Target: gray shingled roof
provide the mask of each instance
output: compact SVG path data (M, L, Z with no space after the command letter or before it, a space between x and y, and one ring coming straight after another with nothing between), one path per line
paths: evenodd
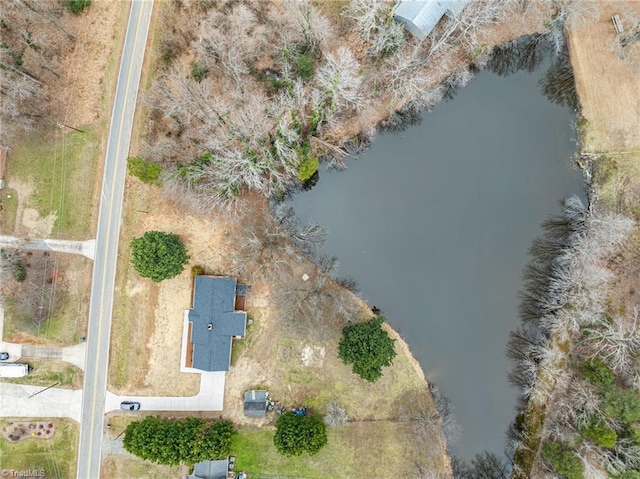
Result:
M205 461L195 464L193 475L189 475L188 479L227 479L228 464L228 460L218 460L216 461Z
M468 2L468 0L401 0L394 12L394 18L398 21L404 24L406 29L410 31L413 35L422 40L428 36L431 31L444 15L448 12L452 14L457 15Z
M267 391L252 390L245 392L244 407L244 415L248 417L255 417L257 418L266 416Z
M244 336L246 331L246 312L234 311L236 284L235 278L222 277L197 276L195 279L194 306L189 312L188 318L192 325L191 341L194 342L192 367L207 371L227 371L230 367L232 336ZM209 331L209 324L213 325Z

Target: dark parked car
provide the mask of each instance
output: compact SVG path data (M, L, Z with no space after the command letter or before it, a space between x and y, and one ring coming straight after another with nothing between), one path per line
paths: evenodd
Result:
M140 408L140 403L138 402L123 401L120 405L120 409L125 410L129 410L133 411L141 409Z
M0 360L8 360L9 358L9 354L6 352L0 352Z

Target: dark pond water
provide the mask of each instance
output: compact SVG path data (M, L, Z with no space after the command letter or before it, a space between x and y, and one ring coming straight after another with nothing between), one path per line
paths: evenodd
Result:
M531 241L541 233L540 225L550 214L560 212L559 201L568 195L583 192L582 176L572 168L570 159L575 149L571 124L575 117L570 111L552 104L541 94L537 82L541 73L518 73L504 78L484 71L451 101L439 105L430 113L425 113L421 124L396 135L383 134L343 172L321 172L321 180L313 190L297 195L292 202L300 219L316 219L329 231L324 251L340 259L339 275L356 277L365 300L381 309L390 323L406 340L428 376L453 403L463 434L452 453L466 460L482 450L502 451L506 426L514 417L517 391L508 384L507 375L510 365L504 353L509 331L518 326L518 293L522 286L521 273Z

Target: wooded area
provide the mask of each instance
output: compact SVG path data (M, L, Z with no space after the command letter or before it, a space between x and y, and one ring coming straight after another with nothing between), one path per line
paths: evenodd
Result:
M345 167L346 145L356 135L369 139L376 134L376 124L400 111L416 111L434 106L447 91L440 84L446 79L453 88L465 85L473 76L472 70L486 65L492 45L484 44L487 31L508 16L539 18L541 10L555 11L549 5L533 2L494 0L471 2L457 18L444 17L426 41L417 42L392 19L392 2L377 0L355 0L328 4L308 1L263 2L259 1L236 2L223 0L204 2L173 1L164 6L163 22L171 26L162 35L158 76L145 100L151 109L151 127L142 156L163 166L163 185L172 196L202 212L221 206L241 207L237 199L251 190L267 197L284 195L289 189L313 178L320 161L337 168ZM576 2L563 1L553 3L562 13ZM535 27L542 31L555 30L556 24L551 22Z
M0 30L2 38L0 45L0 69L2 69L3 80L0 86L0 126L0 147L10 147L17 136L25 132L30 132L37 126L56 128L56 120L52 116L52 106L59 100L50 90L51 85L61 76L60 59L72 51L76 38L69 26L70 14L61 2L46 0L12 0L4 3L0 15Z

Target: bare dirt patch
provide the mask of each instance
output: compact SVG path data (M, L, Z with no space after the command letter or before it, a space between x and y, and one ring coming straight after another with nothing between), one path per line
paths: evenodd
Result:
M11 180L11 188L15 190L17 194L17 205L15 231L11 231L14 235L29 237L46 237L51 234L56 217L55 213L42 218L36 209L29 207L29 200L34 192L35 188L32 182L21 181L15 178Z
M616 40L616 34L611 19L612 15L619 13L624 24L626 13L634 12L640 15L640 3L627 1L602 2L601 13L599 17L569 30L570 59L573 66L576 85L582 107L582 115L587 121L584 132L585 148L586 152L604 153L640 148L640 77L634 74L633 70L619 58L612 47Z

